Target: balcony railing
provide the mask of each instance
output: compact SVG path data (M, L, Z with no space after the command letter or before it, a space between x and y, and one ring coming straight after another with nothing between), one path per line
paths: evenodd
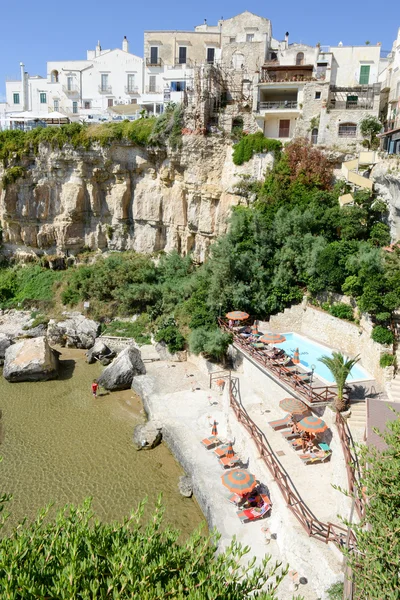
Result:
M75 95L79 93L79 89L77 85L76 84L73 84L69 85L64 85L62 86L63 92L67 95Z
M145 89L145 93L154 94L158 94L162 92L161 88L158 87L148 86Z
M130 94L135 95L139 93L139 88L136 86L125 86L125 92L126 94Z
M338 101L332 98L329 103L329 109L336 110L373 110L373 100L360 99L357 101Z
M176 59L175 60L175 65L174 63L175 68L191 67L192 65L192 60L188 58L186 58L184 62L180 62L178 58Z
M98 88L99 93L105 93L110 94L112 91L112 86L110 85L99 85Z
M156 60L152 60L151 58L146 58L146 66L153 66L158 67L162 66L162 59L158 57Z
M297 101L287 100L282 101L266 101L258 103L258 111L267 110L276 110L297 109L298 105Z

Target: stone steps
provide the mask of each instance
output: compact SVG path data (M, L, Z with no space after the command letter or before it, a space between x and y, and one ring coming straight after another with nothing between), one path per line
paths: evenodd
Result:
M348 420L348 423L351 430L352 427L357 428L365 428L367 416L366 403L365 401L361 401L357 402L351 402L351 415Z

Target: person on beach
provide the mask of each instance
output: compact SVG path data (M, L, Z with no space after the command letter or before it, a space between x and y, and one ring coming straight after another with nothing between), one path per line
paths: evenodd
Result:
M98 384L96 380L93 380L93 382L91 386L92 390L92 393L94 397L97 397Z

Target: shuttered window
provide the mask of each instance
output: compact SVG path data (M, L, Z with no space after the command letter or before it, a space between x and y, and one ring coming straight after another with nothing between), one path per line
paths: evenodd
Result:
M359 83L364 85L368 85L369 84L370 66L371 65L362 65L360 68L360 78Z

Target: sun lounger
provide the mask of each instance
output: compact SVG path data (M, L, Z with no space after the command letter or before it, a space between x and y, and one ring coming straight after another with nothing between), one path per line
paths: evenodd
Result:
M218 447L213 450L214 454L220 458L224 457L229 447L229 444L224 444Z
M235 457L224 457L220 459L219 460L219 464L225 469L234 468L232 467L237 467L240 462L240 458L237 456L233 456Z
M295 438L299 438L300 434L300 433L296 431L294 433L290 428L289 430L281 431L283 438L289 441Z
M261 519L270 511L271 507L271 503L265 502L261 508L254 508L242 510L237 512L238 517L243 524L247 522L253 521Z
M332 452L332 451L329 445L321 442L318 445L320 449L326 452Z
M221 442L218 438L217 436L211 436L208 438L204 438L206 439L201 440L201 444L207 449L211 449L221 444Z
M295 450L299 450L302 449L302 439L299 437L296 438L289 441L289 442L291 445Z
M233 504L237 506L238 506L245 501L246 496L244 497L239 495L235 493L232 493L231 495L227 497L228 501Z
M291 416L289 414L283 418L278 420L272 421L268 423L275 431L286 428L291 420Z
M325 461L331 454L331 452L324 452L322 449L321 451L317 453L313 452L299 455L303 463L307 465L309 464L325 462Z

